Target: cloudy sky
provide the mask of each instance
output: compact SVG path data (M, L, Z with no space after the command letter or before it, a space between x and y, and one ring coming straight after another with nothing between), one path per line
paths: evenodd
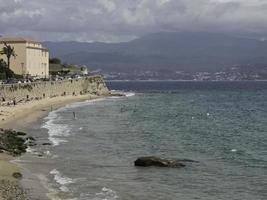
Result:
M0 34L5 35L19 35L35 37L42 40L59 41L69 40L86 41L101 41L110 42L125 41L150 33L164 31L197 31L220 32L251 37L265 38L267 35L267 0L0 0Z

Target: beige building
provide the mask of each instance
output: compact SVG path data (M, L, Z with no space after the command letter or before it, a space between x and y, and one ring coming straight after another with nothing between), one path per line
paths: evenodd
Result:
M13 47L14 47L15 54L17 55L15 58L13 57L10 58L10 67L16 74L25 75L30 75L34 77L40 77L44 78L49 76L49 54L48 49L43 47L41 43L37 41L24 38L14 37L15 38L7 37L0 37L0 50L4 47L4 43ZM0 59L4 59L7 63L7 59L5 55L0 55Z

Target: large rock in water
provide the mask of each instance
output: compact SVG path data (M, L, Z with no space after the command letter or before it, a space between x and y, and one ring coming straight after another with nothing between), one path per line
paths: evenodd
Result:
M163 167L171 167L178 168L185 167L186 165L180 161L186 161L184 160L178 160L168 159L164 159L157 157L153 156L149 156L147 157L140 157L134 162L135 166L148 167L152 166Z

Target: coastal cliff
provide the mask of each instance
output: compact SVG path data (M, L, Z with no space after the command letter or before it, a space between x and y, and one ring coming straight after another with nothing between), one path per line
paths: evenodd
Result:
M77 79L64 80L60 81L52 81L36 82L24 84L20 84L4 85L0 86L0 105L4 106L11 104L16 100L16 103L33 100L38 100L46 98L50 98L54 97L63 96L90 94L97 95L105 95L109 93L108 89L102 77L100 76L88 76L90 77L85 77Z

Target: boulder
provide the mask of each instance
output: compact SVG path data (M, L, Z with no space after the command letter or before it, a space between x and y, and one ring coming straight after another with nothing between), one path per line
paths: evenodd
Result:
M13 177L17 179L22 179L23 175L19 172L16 172L12 174Z
M53 144L49 143L44 143L41 145L45 146L49 146Z
M19 136L26 136L27 134L23 132L17 132L15 133Z
M187 166L179 160L171 159L164 159L157 157L153 156L150 156L146 157L140 157L134 162L135 166L146 167L154 166L159 167L168 167L179 168Z

